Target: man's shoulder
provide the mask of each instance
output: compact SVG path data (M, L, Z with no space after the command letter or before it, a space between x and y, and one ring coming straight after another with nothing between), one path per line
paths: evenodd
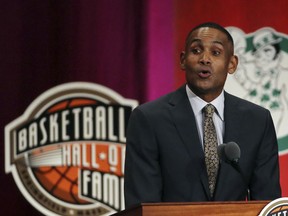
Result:
M184 87L183 86L179 88L160 97L156 99L142 104L138 106L138 109L145 110L145 111L149 110L153 110L155 111L160 108L162 107L163 108L168 106L168 107L172 106L176 104L181 100L185 99L186 96L187 98L186 92Z
M247 100L225 92L225 101L226 105L230 106L234 106L239 108L240 109L254 110L258 112L265 112L269 111L265 108L259 105Z

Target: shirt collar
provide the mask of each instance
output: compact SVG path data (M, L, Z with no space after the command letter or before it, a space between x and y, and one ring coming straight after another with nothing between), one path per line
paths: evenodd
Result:
M192 106L193 112L194 110L195 115L202 114L202 110L208 103L199 97L194 93L191 90L188 86L189 85L186 85L186 89L187 95ZM209 103L211 104L216 108L217 112L216 112L223 122L224 120L224 91L222 91L220 95L212 101Z

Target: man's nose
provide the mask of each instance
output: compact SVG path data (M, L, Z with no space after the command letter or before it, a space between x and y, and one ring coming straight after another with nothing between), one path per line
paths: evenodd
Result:
M207 65L211 64L211 60L210 56L207 52L203 52L200 56L199 61L200 64Z

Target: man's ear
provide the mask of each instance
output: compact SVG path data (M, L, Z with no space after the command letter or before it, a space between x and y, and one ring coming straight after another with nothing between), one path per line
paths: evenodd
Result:
M180 66L182 70L185 70L186 66L185 68L185 60L186 62L185 55L186 55L185 51L182 51L180 55Z
M229 74L233 74L236 70L238 65L238 57L235 55L231 56L231 57L228 67L228 72Z

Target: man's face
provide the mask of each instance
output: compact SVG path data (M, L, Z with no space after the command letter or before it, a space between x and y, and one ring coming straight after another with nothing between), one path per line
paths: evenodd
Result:
M193 92L204 100L209 102L216 98L222 92L228 73L232 74L236 69L238 61L237 57L233 55L232 46L231 42L229 42L225 33L213 28L205 27L196 30L192 33L190 39L191 43L185 49L181 54L181 67L186 73L186 79L189 87Z

